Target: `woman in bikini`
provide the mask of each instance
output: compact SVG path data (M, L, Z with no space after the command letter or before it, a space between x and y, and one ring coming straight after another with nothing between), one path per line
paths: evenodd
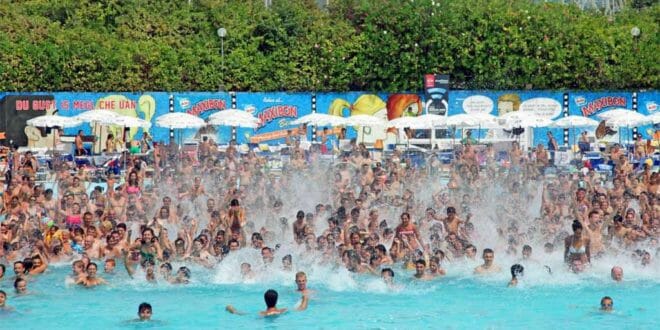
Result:
M580 260L583 264L590 263L591 252L590 249L590 240L588 236L583 234L583 226L578 220L574 220L572 227L574 234L569 236L565 240L565 247L564 258L565 262L570 264L575 260Z

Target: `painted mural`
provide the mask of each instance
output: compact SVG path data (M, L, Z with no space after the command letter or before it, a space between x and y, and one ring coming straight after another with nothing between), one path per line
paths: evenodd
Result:
M134 93L72 93L66 92L44 93L0 93L0 138L6 146L11 141L20 145L43 146L53 142L53 130L37 130L26 128L25 122L30 118L48 113L71 116L93 109L105 109L155 122L155 118L170 111L183 111L205 118L218 111L234 108L249 111L261 120L258 128L238 128L236 137L238 143L278 144L283 142L288 134L304 135L311 140L311 130L292 126L289 122L314 111L346 117L351 115L364 114L390 120L402 116L415 116L424 112L425 95L412 93L379 93L357 92L331 93L270 93L184 92L174 93L156 92ZM484 112L499 116L512 111L529 111L553 119L563 115L564 105L564 93L568 95L568 114L595 117L602 112L616 108L636 108L640 113L647 114L657 112L660 95L657 91L637 92L525 91L449 91L447 115ZM397 133L393 130L348 127L346 137L372 144L381 139L384 143L394 143ZM219 143L228 143L232 137L231 127L208 127L198 130L184 130L178 133L185 141L195 141L206 135ZM86 135L95 135L103 139L110 133L121 137L123 127L93 127L83 125L77 128L64 129L63 134L74 135L81 128ZM169 138L169 129L152 126L148 131L155 141L164 142ZM536 129L532 137L534 143L545 143L546 129ZM650 125L639 129L639 133L646 138L652 136L658 127ZM126 139L140 138L144 130L133 129L127 132ZM501 130L483 131L483 137L493 137L508 133ZM553 134L561 142L562 129L554 129ZM336 134L338 129L328 130L328 134ZM170 110L170 97L174 102Z

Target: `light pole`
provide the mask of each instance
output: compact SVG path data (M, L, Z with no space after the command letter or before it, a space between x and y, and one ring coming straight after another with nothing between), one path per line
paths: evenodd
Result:
M223 92L224 90L224 39L228 31L224 28L222 27L217 29L217 35L220 37L221 41L221 81L220 88Z
M639 50L638 49L638 46L639 38L641 34L641 31L639 27L636 26L632 28L630 32L634 40L635 46L635 51Z

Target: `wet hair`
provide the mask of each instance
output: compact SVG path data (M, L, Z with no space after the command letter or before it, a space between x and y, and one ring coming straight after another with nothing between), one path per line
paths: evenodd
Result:
M3 295L5 298L7 296L6 292L2 290L0 290L0 295Z
M27 280L25 278L21 277L17 277L15 280L13 285L15 289L18 289L18 284L21 282L26 282L27 284Z
M574 232L578 230L579 229L583 229L583 227L581 223L577 220L574 220L572 224L572 228Z
M230 206L240 206L239 201L236 199L232 199L230 202Z
M0 269L2 269L3 277L6 270L6 266L4 264L0 264Z
M426 266L426 262L422 259L419 259L415 261L416 266L418 264L423 264L421 265Z
M384 268L381 270L381 274L388 273L389 273L391 277L394 277L395 276L394 271L390 268Z
M88 271L90 267L93 266L98 269L98 267L96 263L92 262L89 262L86 268Z
M531 252L532 251L532 247L529 245L524 245L523 247L523 251L526 251L527 250Z
M185 278L189 279L191 275L191 273L190 269L184 266L183 266L178 269L178 272L182 272Z
M513 265L512 265L510 270L513 278L517 278L518 276L523 275L524 269L525 268L521 265L519 264L515 264Z
M305 215L304 211L300 210L299 210L296 215L296 218L304 218L305 216Z
M148 303L144 302L140 304L138 308L138 313L142 313L142 312L147 310L152 311L152 306Z
M270 289L265 292L264 297L264 298L267 308L273 308L276 306L278 298L278 292L272 289Z
M172 269L172 265L168 262L164 262L166 263L161 264L160 268L165 268L169 271L171 272L173 268Z
M494 255L494 251L493 250L489 248L485 248L483 251L484 256L486 253L493 253Z
M291 263L292 259L292 256L289 254L285 255L282 259L282 261L289 260Z
M614 222L623 222L623 217L620 215L618 214L614 216L613 219Z
M24 262L19 260L19 261L14 262L14 267L18 264L24 265L23 266L25 270L24 273L27 273L28 272L28 268L25 267L25 263Z

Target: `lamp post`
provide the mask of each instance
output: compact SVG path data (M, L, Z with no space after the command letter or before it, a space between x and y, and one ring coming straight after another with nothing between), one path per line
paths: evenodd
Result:
M227 33L227 30L222 27L217 29L217 35L220 37L221 41L221 81L220 88L223 92L224 90L224 43L224 39Z
M633 37L635 45L634 45L636 52L638 49L638 45L640 34L641 36L641 31L639 27L636 26L632 28L630 32L632 37Z

